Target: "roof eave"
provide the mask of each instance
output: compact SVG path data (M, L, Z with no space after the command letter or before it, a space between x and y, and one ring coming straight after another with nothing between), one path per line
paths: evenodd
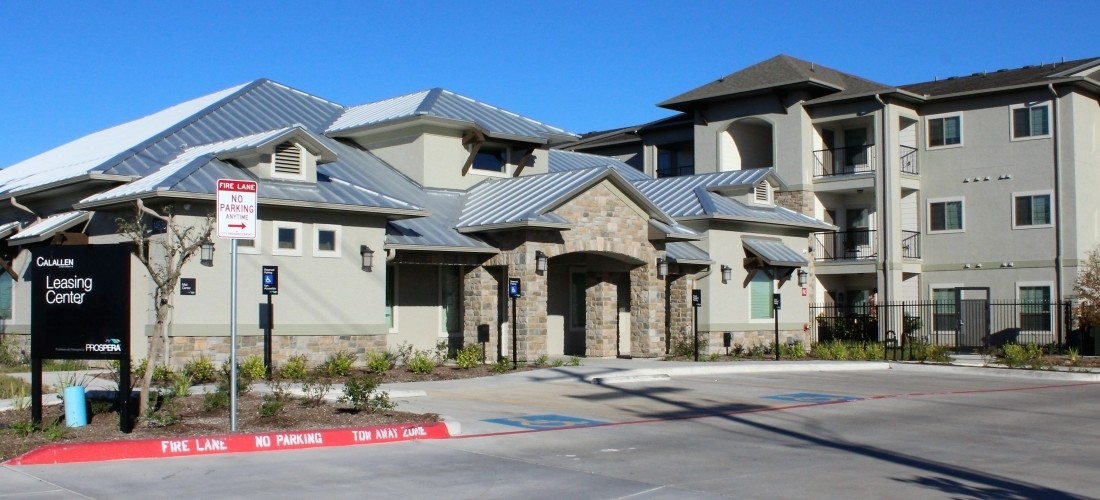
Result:
M456 246L426 245L406 244L397 244L385 243L384 248L388 250L420 251L433 252L470 253L495 254L499 254L500 250L496 248Z
M0 194L0 200L21 196L24 196L84 182L91 180L93 181L114 182L122 184L135 180L139 177L134 176L113 174L104 174L100 172L92 172L74 177L7 193Z
M424 217L431 216L431 211L416 209L403 209L317 202L266 198L259 198L257 202L259 206L276 206L281 207L326 210L364 214L374 214L386 216L390 219L402 219ZM214 201L217 195L208 193L196 193L172 191L154 191L123 196L106 200L100 200L74 205L74 208L85 209L104 208L119 205L140 199L144 200L160 198L180 198L204 201Z
M800 79L727 93L697 98L686 98L682 99L674 98L658 103L659 107L681 111L688 111L698 104L741 98L770 93L776 90L793 88L802 86L842 92L843 88L815 79L809 79Z
M573 229L575 225L567 223L558 223L531 221L516 221L503 223L471 226L456 228L458 232L464 234L480 232L485 232L531 228L540 229L566 230Z

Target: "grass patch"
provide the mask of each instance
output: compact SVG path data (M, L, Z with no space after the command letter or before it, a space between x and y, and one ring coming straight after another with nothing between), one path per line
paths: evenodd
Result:
M30 392L30 384L19 378L6 375L0 375L0 399L12 399L18 397L26 397Z

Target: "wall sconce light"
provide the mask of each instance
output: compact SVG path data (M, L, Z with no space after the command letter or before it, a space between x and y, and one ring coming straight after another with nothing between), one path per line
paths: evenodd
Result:
M372 272L374 251L366 245L360 245L360 251L362 262L362 269L368 272Z
M547 271L547 255L543 252L537 249L535 253L536 264L535 269L537 273L541 274Z
M207 266L212 266L213 263L214 245L210 240L206 240L201 244L200 249L200 264Z
M808 272L807 272L799 268L798 273L798 283L800 287L806 287L808 280Z
M725 265L721 265L721 278L723 283L729 282L732 278L732 267Z
M666 258L658 257L656 261L657 267L657 272L658 278L665 278L668 273L668 264Z

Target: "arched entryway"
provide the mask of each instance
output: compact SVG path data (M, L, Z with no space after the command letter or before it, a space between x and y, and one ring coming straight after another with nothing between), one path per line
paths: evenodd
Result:
M631 354L631 270L644 264L637 259L619 254L596 252L574 252L550 258L546 272L547 294L547 354L551 356L559 355L605 357L624 356Z

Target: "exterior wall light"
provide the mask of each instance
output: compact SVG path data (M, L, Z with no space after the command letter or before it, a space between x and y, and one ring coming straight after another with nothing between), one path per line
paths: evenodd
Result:
M200 264L207 266L212 266L213 262L213 256L215 248L213 242L206 240L201 244L200 249Z
M808 281L808 272L807 272L799 268L798 273L798 283L800 287L806 286Z
M368 272L372 272L374 251L366 245L360 245L360 253L362 261L362 269Z
M535 269L537 273L541 274L547 271L547 256L543 251L536 250L535 255L536 263Z
M721 278L723 283L729 282L732 278L732 267L725 265L721 265Z
M668 264L666 258L658 257L656 261L657 267L657 272L658 278L665 278L668 273Z

